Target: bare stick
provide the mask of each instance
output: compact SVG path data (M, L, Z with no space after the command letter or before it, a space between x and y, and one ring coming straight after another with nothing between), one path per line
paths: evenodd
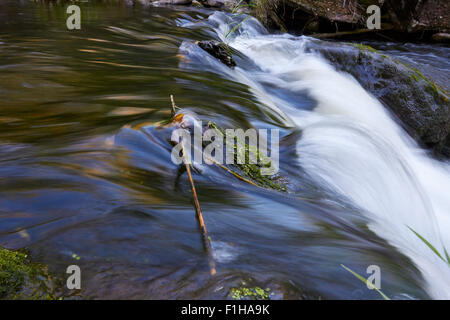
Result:
M184 162L190 183L194 201L195 209L200 226L202 230L203 242L208 255L209 260L210 272L213 277L216 273L215 262L213 257L211 244L209 236L206 227L199 203L195 186L191 171L190 165L187 160L187 155L183 139L181 139L182 152L184 158ZM170 95L172 105L172 109L175 115L175 103L172 95Z
M253 185L260 188L262 187L258 185L250 180L243 177L237 173L230 169L226 167L220 163L213 159L205 155L204 154L205 159L206 157L207 159L220 167L233 175L239 179L243 181Z
M195 186L194 181L192 177L190 165L186 161L186 153L183 140L181 140L182 146L182 151L185 158L185 165L188 176L190 182L191 188L193 195L194 203L197 216L202 232L205 247L209 257L210 272L212 276L216 274L215 264L212 253L212 249L209 236L206 228L203 216L201 210L197 195Z
M393 28L391 27L386 27L382 29L384 30L372 29L360 29L352 31L348 31L329 33L322 33L310 35L313 37L319 39L334 38L351 35L355 35L367 33L377 33L377 32L390 30Z
M176 111L175 107L176 107L173 96L174 95L170 95L170 97L172 105L172 109L173 117L176 113Z

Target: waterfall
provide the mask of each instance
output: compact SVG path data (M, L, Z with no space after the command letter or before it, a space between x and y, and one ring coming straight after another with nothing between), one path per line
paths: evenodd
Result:
M450 199L447 189L450 185L450 164L431 159L391 117L380 102L363 88L352 76L339 72L318 54L305 52L305 44L314 40L305 36L297 37L285 34L277 35L270 34L253 18L244 21L233 34L226 36L231 27L230 16L217 11L208 19L219 38L231 47L249 57L258 68L257 70L237 66L234 70L220 66L222 72L237 81L247 84L258 99L288 126L297 126L304 132L297 145L299 164L316 183L346 199L359 208L370 222L368 227L412 260L421 272L426 282L426 289L433 298L450 300L450 268L408 228L413 229L430 242L442 253L444 246L450 249ZM305 92L318 104L312 111L297 110L290 101L264 90L261 82L272 83L294 94Z

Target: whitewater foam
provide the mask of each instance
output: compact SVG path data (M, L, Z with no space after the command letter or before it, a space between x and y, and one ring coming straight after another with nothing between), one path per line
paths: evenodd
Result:
M239 67L225 71L237 81L247 84L262 103L277 113L286 126L299 126L304 134L298 143L299 163L317 183L338 193L360 208L370 221L369 228L412 259L423 275L428 293L437 299L450 299L450 268L431 251L408 227L414 229L443 253L444 244L450 248L450 198L447 191L450 185L450 164L432 160L403 130L391 117L380 102L363 88L352 76L338 71L316 53L305 53L305 44L313 39L286 35L271 35L252 17L242 24L232 36L225 36L233 25L225 13L215 13L209 17L219 38L248 57L263 71L244 70ZM286 101L266 91L259 83L261 78L293 93L307 92L318 104L313 111L298 110Z

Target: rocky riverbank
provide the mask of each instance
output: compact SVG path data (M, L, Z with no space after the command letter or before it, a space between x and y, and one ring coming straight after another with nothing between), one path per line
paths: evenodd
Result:
M316 35L321 38L341 38L372 37L378 39L420 41L450 42L450 2L442 0L415 0L407 1L385 0L291 0L223 0L129 0L129 3L141 5L161 4L178 5L192 5L217 8L227 10L236 10L248 12L256 17L265 25L270 28L302 34ZM378 5L381 10L381 30L367 30L367 19L371 14L367 14L367 8L371 5Z
M337 0L333 1L323 0L314 1L308 0L288 0L284 1L270 0L274 2L272 6L281 21L285 24L288 29L307 34L322 33L336 33L347 32L341 36L354 36L362 33L352 33L348 31L367 30L367 19L373 13L367 14L367 8L372 5L377 5L381 10L381 29L373 33L379 33L378 39L383 39L383 35L395 39L448 41L448 36L444 35L450 31L450 6L447 0L430 0L426 1L416 0L409 1L387 0ZM434 33L440 35L433 37Z

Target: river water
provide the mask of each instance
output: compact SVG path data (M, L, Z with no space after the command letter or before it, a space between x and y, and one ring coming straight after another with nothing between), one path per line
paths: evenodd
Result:
M408 227L415 229L439 250L450 247L449 165L432 159L393 121L386 109L351 77L338 72L317 54L304 52L306 44L320 46L322 42L305 37L269 33L255 19L248 19L232 34L225 36L236 22L226 13L187 7L157 7L139 8L82 4L82 30L67 31L65 6L6 0L0 6L0 246L29 249L34 260L47 264L52 272L64 278L67 265L78 264L82 271L81 298L230 298L230 288L242 286L270 288L273 299L381 299L380 294L368 288L340 265L342 264L367 277L366 268L370 265L380 266L382 291L392 299L450 298L450 269ZM177 105L193 112L204 122L211 120L226 128L280 128L280 176L289 177L289 194L250 186L213 165L197 168L194 178L217 265L217 276L211 277L192 203L188 179L171 160L170 129L156 130L154 124L171 116L169 95L174 94ZM429 72L444 87L449 88L449 49L441 46L374 43L375 47ZM234 51L237 67L231 70L194 44L194 40L225 40Z

